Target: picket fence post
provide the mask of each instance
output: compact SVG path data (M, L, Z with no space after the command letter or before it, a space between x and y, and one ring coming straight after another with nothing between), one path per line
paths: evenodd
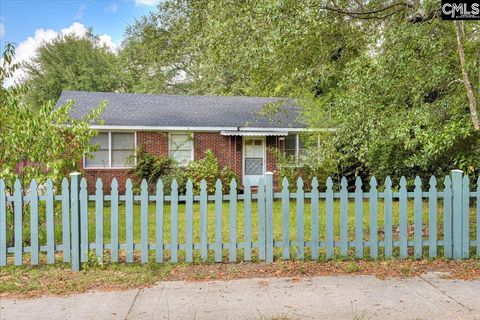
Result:
M79 197L80 179L80 172L75 172L70 174L71 182L70 194L71 214L71 265L72 271L80 271L80 231L81 227L80 222L80 201Z
M463 255L462 254L462 240L463 202L463 171L459 170L452 170L452 203L453 207L452 216L452 226L453 258L456 260L461 260Z
M274 196L273 191L273 172L266 172L266 219L265 223L266 237L266 262L273 262L273 249L274 245L273 226L273 200Z

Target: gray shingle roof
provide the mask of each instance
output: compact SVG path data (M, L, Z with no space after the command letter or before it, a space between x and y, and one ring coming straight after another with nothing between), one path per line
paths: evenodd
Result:
M101 101L105 100L109 103L101 117L105 125L120 126L190 127L248 127L271 128L300 128L305 126L299 119L299 108L295 106L293 100L284 100L280 111L272 119L258 114L266 104L273 103L280 100L278 98L215 96L191 96L169 95L112 93L73 91L63 91L58 101L57 106L64 104L72 98L75 102L70 115L79 118L98 106Z

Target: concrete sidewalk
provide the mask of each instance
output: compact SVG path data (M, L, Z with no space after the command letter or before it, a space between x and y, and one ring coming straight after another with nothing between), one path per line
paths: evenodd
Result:
M47 297L30 300L13 300L3 299L0 303L0 319L168 319L345 319L480 319L480 281L443 280L434 273L422 276L403 280L398 279L380 280L370 276L335 276L295 279L247 279L227 281L203 282L163 282L151 288L118 292L99 292L73 295L68 297Z

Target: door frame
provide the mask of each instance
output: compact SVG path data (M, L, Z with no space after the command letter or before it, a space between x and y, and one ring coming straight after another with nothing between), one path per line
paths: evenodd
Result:
M265 178L266 169L266 136L243 136L242 139L242 184L244 184L246 175L245 174L245 153L246 149L245 140L248 139L252 139L263 140L263 172L261 176L261 177ZM250 181L252 187L253 186L257 186L259 184L255 181Z

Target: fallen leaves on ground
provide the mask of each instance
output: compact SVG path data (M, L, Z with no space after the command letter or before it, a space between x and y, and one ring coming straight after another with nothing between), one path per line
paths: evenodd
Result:
M431 260L408 260L388 260L368 261L360 260L338 261L277 261L271 264L256 262L193 264L150 263L146 264L135 263L131 264L122 263L91 267L77 273L71 272L69 264L57 265L48 265L16 267L12 266L0 268L0 297L19 298L31 298L46 295L63 295L91 291L125 290L150 286L160 281L204 281L227 280L250 278L289 278L294 282L304 278L317 276L356 275L371 275L381 279L394 278L404 278L416 276L430 272L440 273L444 278L465 280L480 279L480 260L471 260L457 261L441 259Z

